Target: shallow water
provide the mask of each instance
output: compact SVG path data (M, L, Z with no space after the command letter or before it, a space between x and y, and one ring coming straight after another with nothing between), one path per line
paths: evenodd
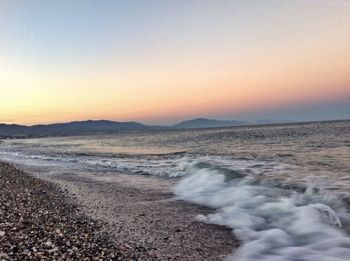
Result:
M233 256L237 260L350 260L350 239L347 234L350 221L350 213L346 202L350 195L350 121L302 124L240 127L200 130L164 131L71 137L11 140L0 143L0 159L12 161L33 168L39 167L46 175L69 172L97 174L107 172L123 172L135 175L155 175L167 178L180 178L174 189L174 194L180 199L215 208L216 213L206 216L197 216L200 221L224 225L232 228L236 236L245 243Z

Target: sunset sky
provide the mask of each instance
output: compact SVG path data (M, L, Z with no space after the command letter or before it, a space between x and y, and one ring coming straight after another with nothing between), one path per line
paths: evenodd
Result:
M0 122L30 124L92 119L131 120L154 124L167 124L195 117L248 120L271 118L279 120L316 120L350 118L350 0L238 1L199 0L95 1L82 0L78 1L22 1L0 0Z

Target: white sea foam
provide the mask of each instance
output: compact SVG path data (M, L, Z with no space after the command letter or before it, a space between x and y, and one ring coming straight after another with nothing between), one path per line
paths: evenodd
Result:
M211 207L216 209L215 213L207 215L198 215L198 220L205 222L222 225L232 228L235 234L243 243L241 247L227 259L232 260L256 261L286 260L317 261L350 260L350 238L339 228L342 226L340 217L349 222L350 216L337 198L326 193L314 193L312 188L302 193L293 192L285 189L280 189L273 186L264 185L255 178L247 176L232 178L221 170L211 167L198 167L198 162L187 167L187 174L179 183L175 189L175 193L178 198L191 202Z

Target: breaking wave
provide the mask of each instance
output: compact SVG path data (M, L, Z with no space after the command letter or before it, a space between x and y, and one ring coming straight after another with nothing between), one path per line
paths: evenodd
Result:
M349 223L350 216L342 202L335 196L320 190L316 192L310 185L304 192L298 192L262 182L256 177L237 171L228 171L223 168L219 168L205 162L196 162L187 165L186 174L175 188L175 194L180 199L216 209L213 214L197 216L199 221L221 225L232 228L235 235L244 244L227 260L253 261L257 260L264 261L281 260L316 261L350 260L350 239L341 228L342 222Z

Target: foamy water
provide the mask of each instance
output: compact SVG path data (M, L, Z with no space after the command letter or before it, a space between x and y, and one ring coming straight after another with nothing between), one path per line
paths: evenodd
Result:
M350 224L350 215L348 202L350 193L350 121L342 122L318 123L309 124L197 130L132 133L122 133L111 135L33 139L4 141L0 143L0 159L17 163L34 169L40 167L44 175L63 173L91 173L96 176L103 172L114 173L122 172L132 175L154 175L162 178L179 180L173 192L177 198L213 208L214 212L208 216L199 215L197 219L204 222L222 225L232 228L233 233L244 243L228 260L350 260L350 239L348 235Z
M197 217L199 221L221 225L232 228L235 235L245 244L227 260L303 260L307 261L332 260L350 260L350 239L342 229L342 221L350 222L350 214L339 199L329 193L322 191L315 193L310 186L304 193L278 188L272 184L268 185L253 177L238 174L229 175L222 170L212 166L204 167L199 167L200 161L188 166L187 176L181 180L175 189L175 193L180 199L214 208L216 213L205 216L201 214Z

